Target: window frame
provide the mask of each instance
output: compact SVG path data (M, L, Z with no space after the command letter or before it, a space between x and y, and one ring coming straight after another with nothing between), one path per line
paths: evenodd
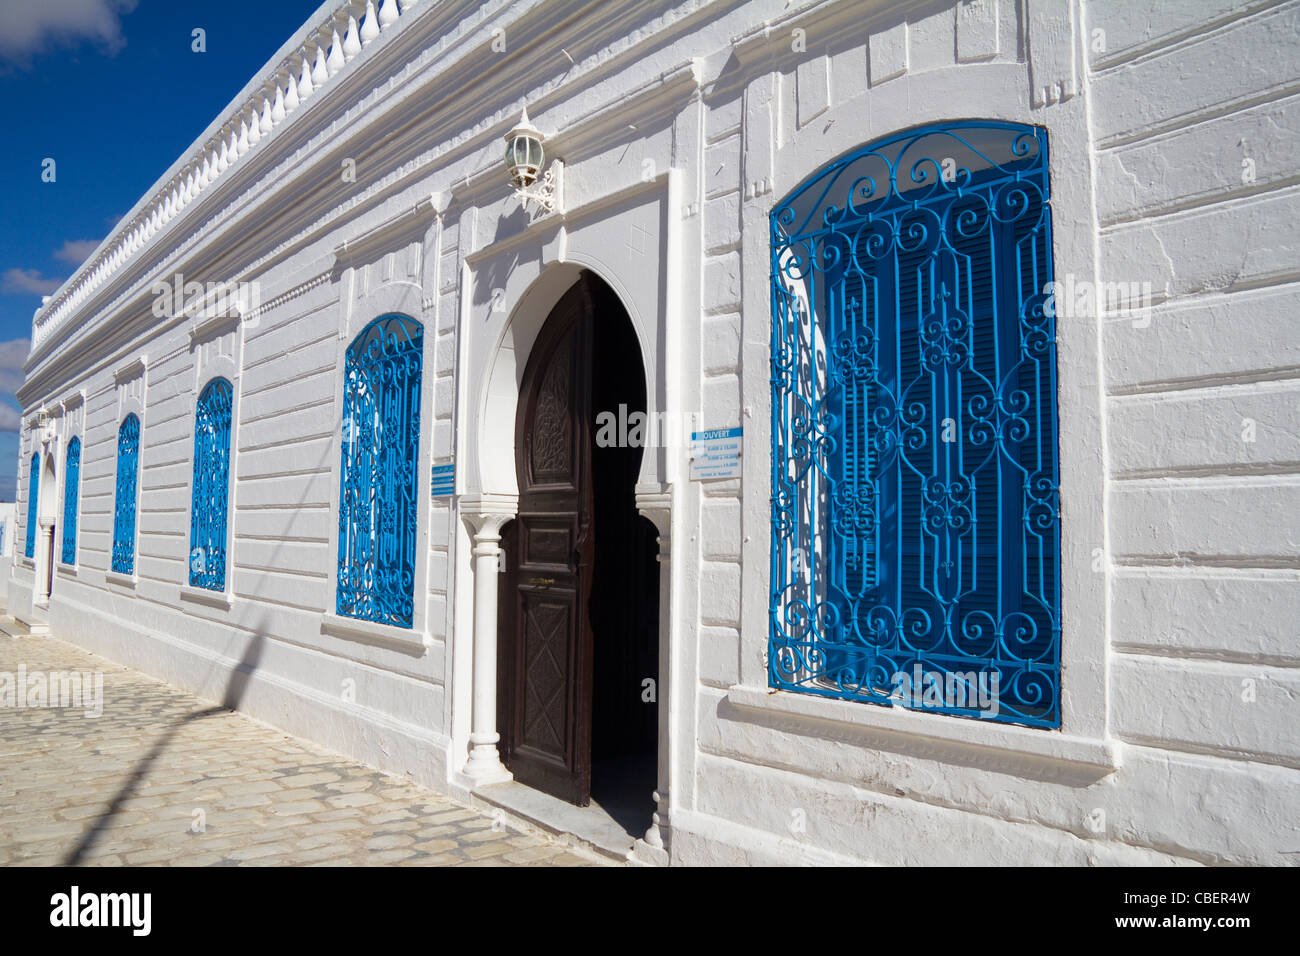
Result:
M138 543L140 518L140 477L144 430L142 420L136 412L130 411L121 419L117 432L114 477L114 517L108 573L117 579L126 582L133 582L138 579ZM129 542L125 541L119 522L123 520L122 481L124 429L131 420L135 421L136 437L131 463L133 470L131 485L132 492L130 538ZM129 546L130 567L124 569L118 567L117 552L119 545Z
M232 533L230 516L233 495L232 474L236 413L236 389L234 383L224 375L212 375L200 391L194 410L193 451L191 474L191 512L190 541L186 561L188 590L209 592L214 595L228 595L231 590L231 576L230 557ZM200 417L203 412L205 399L216 394L213 389L225 387L226 392L225 446L221 462L225 485L224 506L220 519L222 564L219 582L205 582L195 578L194 553L197 548L196 537L200 530L199 517L200 471L210 464L208 453L220 450L203 447L201 443Z
M428 522L428 481L423 464L428 458L426 409L431 408L429 365L427 351L432 336L425 323L403 308L390 308L379 311L353 337L340 339L338 372L339 388L339 423L333 436L337 443L334 459L340 466L335 470L331 535L331 573L328 609L323 615L322 628L335 636L402 645L426 645L428 638L426 633ZM384 322L401 322L419 331L420 343L405 354L413 354L419 361L419 382L413 393L417 396L414 423L407 423L413 433L415 459L412 463L411 489L414 497L412 524L402 536L410 540L411 614L409 623L351 614L342 603L341 573L349 546L342 532L345 499L348 493L348 449L345 434L350 399L349 372L354 349Z
M1044 127L999 120L962 120L915 126L859 145L807 174L770 211L772 412L771 580L768 629L767 685L786 691L1054 730L1061 727L1061 651L1060 402L1052 315L1044 316L1043 301L1054 265L1048 136ZM870 442L905 428L911 386L925 380L931 385L920 418L933 432L910 449L932 459L926 467L965 483L969 506L993 504L993 525L968 520L962 532L930 529L930 486L908 505L902 462L920 475L899 433L891 447ZM905 698L877 687L923 661L926 672L949 684L979 664L982 705L985 669L1013 678L1010 708L979 712L965 704ZM955 400L937 384L968 375L979 376L992 391L996 424L981 441L973 437L979 425L968 426L962 380ZM1034 376L1036 424L1023 438L1008 437L1002 404L1009 383L1023 389L1024 368ZM952 291L939 283L947 269L966 311L954 340L965 359L934 348L929 320L943 309L946 328ZM971 585L945 597L936 564L934 580L904 574L910 543L923 551L934 536L932 564L949 548L947 574ZM868 571L857 596L884 613L878 640L853 640L863 620L850 591L830 591L866 560ZM912 272L915 316L905 310L905 219L919 221L919 268ZM865 481L869 493L867 529L834 527L836 506L856 514L863 508L839 499ZM858 405L876 394L895 407L857 414L861 429L836 428L832 421L850 414L831 397ZM961 644L975 638L956 627L958 609L964 626L981 613L989 619L986 653L969 655ZM1004 632L1014 618L1030 623L1042 648L1022 657ZM952 448L938 445L940 406L963 422L954 473ZM869 339L862 362L830 352L848 341L831 331L842 325ZM870 319L855 322L853 312L834 301L853 282L869 281L855 307L871 308ZM1041 535L1027 522L1042 481L1047 481L1047 530ZM929 622L933 648L924 648L905 627L905 610ZM840 476L845 464L874 473L890 451L899 476ZM1039 544L1040 592L1021 582L1030 573L1030 534ZM869 554L827 565L826 559L859 538ZM940 157L926 154L938 145L962 155L966 165L941 170ZM988 444L983 463L966 475L965 444ZM914 379L901 363L909 345L909 320L919 348ZM996 581L992 596L996 619L969 602L988 600L990 588L978 585L981 574ZM963 217L978 201L985 204L978 228L962 234ZM1035 439L1038 472L1023 467L1021 442ZM851 367L855 376L837 392L829 379ZM885 233L883 256L860 238ZM1046 686L1049 706L1036 710L1034 690ZM1023 207L997 207L1009 193L1019 193ZM976 356L992 366L992 383L976 370ZM988 316L978 316L978 288L989 298ZM984 555L980 541L992 536L997 550ZM1008 462L1023 472L1006 485ZM943 623L925 610L928 601L941 610ZM991 463L998 479L975 476ZM893 539L879 533L886 523L897 525ZM806 282L814 287L813 296L793 294ZM1009 505L1018 506L1019 522L1003 513ZM886 413L894 429L882 428L877 413ZM906 588L922 588L909 606ZM988 265L974 265L982 247ZM1035 255L1021 255L1027 238ZM806 407L805 388L818 404ZM878 589L903 592L879 598ZM1031 334L1046 332L1033 347ZM894 303L896 316L879 303ZM1014 275L1003 259L1014 258Z
M58 564L61 568L75 570L78 566L77 556L78 550L79 521L81 517L80 499L81 493L81 467L84 448L80 435L72 435L68 442L64 458L65 467L62 524L63 533ZM72 558L68 559L69 546L71 546ZM72 471L74 463L76 468L75 475Z
M41 458L40 451L35 451L29 459L28 503L25 536L24 557L29 561L34 562L35 558L36 542L37 510L39 494Z

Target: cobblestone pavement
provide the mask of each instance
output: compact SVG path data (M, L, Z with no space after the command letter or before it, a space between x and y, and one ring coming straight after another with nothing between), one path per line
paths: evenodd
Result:
M521 833L426 789L332 753L57 639L31 636L12 638L0 633L0 865L423 865L598 865L604 861L540 835ZM27 672L103 671L103 716L87 718L85 709L13 705L5 694L5 674L18 676L20 666Z

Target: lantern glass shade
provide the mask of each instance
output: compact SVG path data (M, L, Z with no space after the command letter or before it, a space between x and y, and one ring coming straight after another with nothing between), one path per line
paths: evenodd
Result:
M512 183L518 188L527 187L536 181L543 164L544 154L540 137L529 132L520 132L507 141L506 152L506 164L511 174Z

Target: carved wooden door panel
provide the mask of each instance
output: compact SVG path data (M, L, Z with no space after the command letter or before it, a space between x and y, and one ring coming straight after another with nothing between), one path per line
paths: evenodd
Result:
M589 608L593 551L591 449L591 395L592 301L586 279L581 279L551 313L531 353L521 387L516 439L519 511L502 542L508 564L503 586L500 627L499 723L502 759L519 781L581 806L590 803L593 642Z

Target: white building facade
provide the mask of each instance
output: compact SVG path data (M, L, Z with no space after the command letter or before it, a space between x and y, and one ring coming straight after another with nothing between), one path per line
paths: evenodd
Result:
M383 1L323 5L35 317L26 377L10 611L25 622L372 764L461 797L476 795L552 825L546 808L496 796L525 786L569 805L629 784L644 793L632 857L648 863L1290 863L1300 802L1297 379L1297 2L1042 0L586 3ZM542 136L541 176L521 200L501 155L524 110Z

